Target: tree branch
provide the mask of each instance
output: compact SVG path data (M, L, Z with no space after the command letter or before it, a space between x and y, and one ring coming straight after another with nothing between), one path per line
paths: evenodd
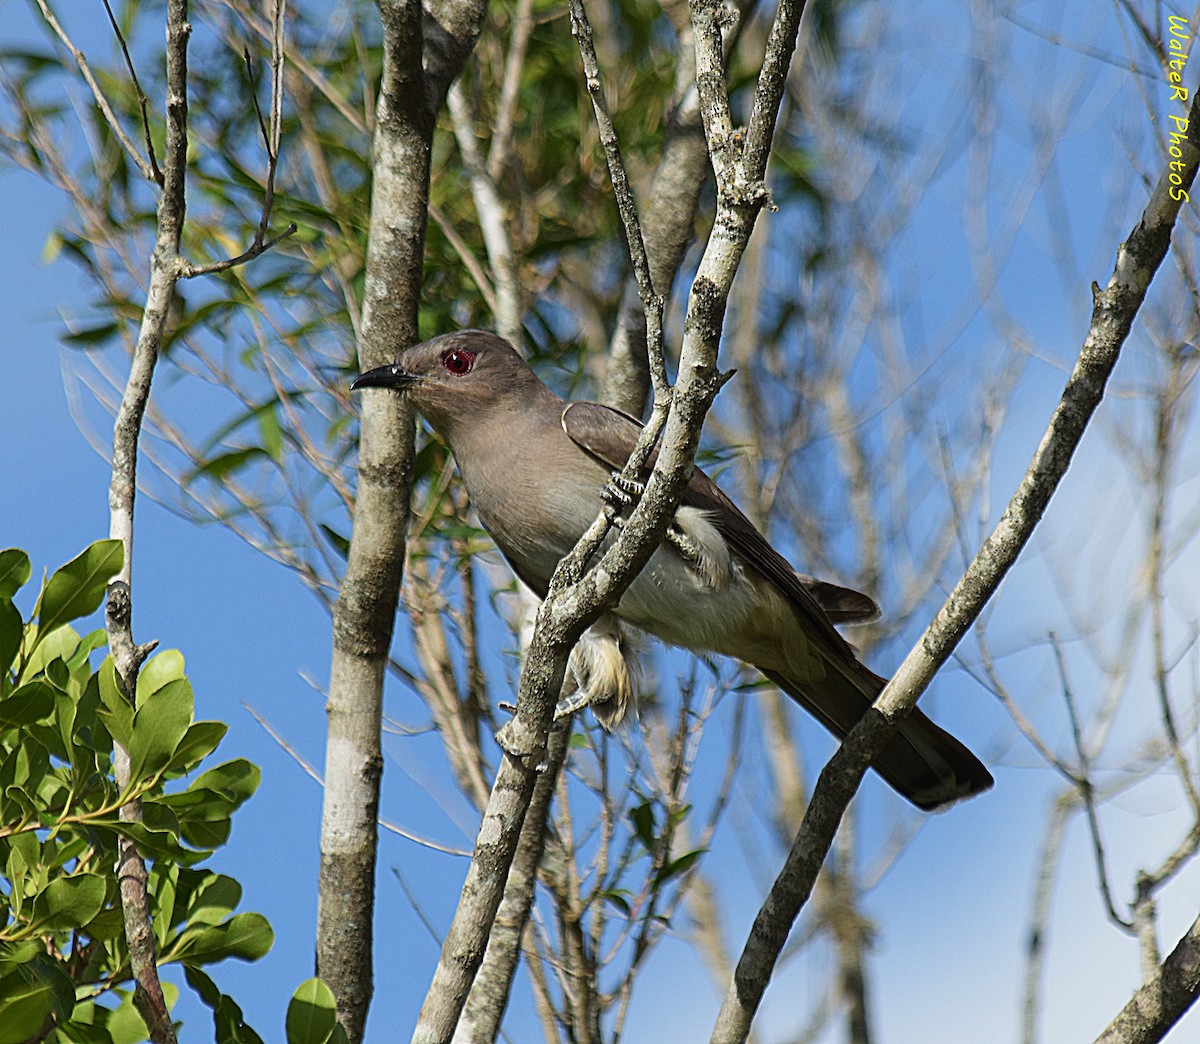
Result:
M1108 1027L1096 1039L1096 1044L1152 1044L1163 1039L1171 1029L1196 1001L1200 985L1200 919L1196 920L1163 963L1157 975L1140 988Z
M362 1041L373 986L372 937L379 789L383 763L381 750L382 692L404 563L413 456L414 424L410 410L397 396L363 396L355 512L346 570L334 612L317 931L317 970L337 998L338 1016L351 1044ZM372 199L358 355L363 369L381 365L419 337L417 313L422 274L431 152L436 113L479 33L484 5L472 2L437 4L427 20L417 0L378 0L384 35L384 59L372 151L373 168Z
M1171 231L1200 161L1197 139L1200 101L1197 97L1179 139L1182 169L1165 168L1140 222L1118 250L1114 272L1105 290L1093 285L1094 303L1091 326L1055 413L1021 483L1000 520L936 616L864 718L855 727L821 773L809 807L785 865L755 921L714 1029L713 1041L744 1041L789 930L809 894L843 815L873 757L887 745L896 728L962 638L1019 555L1042 516L1097 405L1153 277L1169 248Z
M109 643L121 689L132 705L136 699L136 685L140 666L154 645L137 646L132 637L131 579L138 442L156 362L166 331L178 274L179 248L186 208L185 191L187 139L187 48L190 31L186 0L169 0L167 11L167 47L166 154L157 217L157 230L146 302L128 378L114 426L110 504L110 536L123 542L124 556L122 571L108 589L106 616ZM153 926L150 922L146 865L132 841L123 837L119 843L118 867L120 891L131 965L136 982L135 1001L155 1044L177 1040L157 972ZM131 784L129 754L114 742L113 766L119 789L123 791ZM121 806L120 817L123 821L141 821L140 801Z

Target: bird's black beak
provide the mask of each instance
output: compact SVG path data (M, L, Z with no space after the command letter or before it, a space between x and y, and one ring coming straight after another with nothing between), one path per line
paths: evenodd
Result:
M397 364L389 364L366 371L355 378L351 385L351 390L358 390L369 387L393 388L402 391L416 383L421 379L418 375L410 373Z

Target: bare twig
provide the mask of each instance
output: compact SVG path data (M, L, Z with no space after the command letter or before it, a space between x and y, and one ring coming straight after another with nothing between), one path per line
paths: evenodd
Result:
M94 76L83 52L77 48L60 23L46 0L35 0L45 21L72 55L106 122L126 153L146 179L160 186L164 187L164 176L157 166L147 126L146 131L149 159L143 158L135 145L126 133ZM139 85L137 89L145 113L144 96ZM125 50L124 42L121 38L121 47ZM113 19L114 30L117 25ZM129 53L125 51L126 61ZM129 67L132 75L132 63Z
M1067 707L1073 740L1079 761L1078 786L1080 795L1087 818L1102 896L1109 919L1116 926L1128 932L1134 932L1133 923L1121 917L1117 911L1114 903L1096 805L1094 784L1092 779L1090 759L1082 735L1074 692L1069 679L1061 647L1056 635L1051 634L1050 639L1059 673L1063 696Z
M153 175L152 179L161 187L163 183L163 176L158 167L157 160L150 127L148 109L149 101L140 83L123 34L113 13L109 0L104 0L104 5L111 27L119 42L128 72L136 92L141 115L148 161Z
M619 142L609 113L589 21L582 0L569 0L572 32L578 43L582 59L586 87L590 96L616 199L646 323L649 363L655 395L655 413L665 412L669 405L669 384L664 363L662 322L664 301L653 285L649 260L631 189L621 156Z
M271 100L269 126L264 120L258 100L253 61L248 48L243 51L253 104L263 138L267 159L267 167L260 221L252 242L247 249L237 256L210 263L199 265L181 260L179 277L187 278L223 272L246 263L269 250L298 231L295 223L290 223L283 231L269 238L267 233L274 202L276 173L278 164L282 119L284 61L284 27L286 16L286 0L274 0L272 18L272 55Z

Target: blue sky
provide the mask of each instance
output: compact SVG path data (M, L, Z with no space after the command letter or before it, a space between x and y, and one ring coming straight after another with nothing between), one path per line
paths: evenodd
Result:
M243 883L243 908L263 912L276 928L275 950L257 965L225 964L214 973L266 1040L280 1039L287 997L312 971L321 790L244 709L247 703L269 719L313 765L323 765L323 705L306 676L323 684L328 674L329 618L293 578L218 526L196 527L143 496L139 502L135 543L135 637L184 650L200 714L230 723L222 757L248 756L264 770L260 792L236 817L231 843L213 862ZM1020 977L1033 867L1053 777L1021 743L994 704L952 667L937 689L939 715L983 752L1001 754L994 793L947 814L928 818L910 849L866 901L881 930L871 964L874 1008L883 1042L1016 1040ZM1015 46L1029 52L1006 103L1015 108L1039 93L1069 99L1058 194L1045 189L1018 232L1003 281L1046 360L1031 363L997 454L993 516L1029 457L1085 328L1088 279L1107 279L1115 245L1141 205L1119 200L1127 172L1121 147L1137 91L1150 88L1120 69L1085 64L1020 32ZM6 318L0 476L9 497L0 545L25 547L37 568L54 569L107 531L107 464L89 446L71 418L64 386L60 310L80 306L87 289L68 263L41 261L46 236L64 208L60 195L29 174L1 173L0 309ZM1045 993L1055 997L1046 1040L1088 1040L1105 1025L1137 982L1137 948L1103 921L1085 835L1074 825L1057 896ZM368 1039L398 1040L410 1030L438 952L392 871L398 869L437 928L447 924L466 863L384 833L381 838L377 920L377 984ZM1093 431L1028 561L1005 585L994 626L999 645L1014 651L1036 640L1056 618L1052 559L1085 532L1118 543L1130 514L1112 480L1111 446ZM950 157L896 253L910 267L931 341L948 326L962 283L961 199L964 159ZM668 939L636 992L627 1040L685 1041L706 1038L720 997L685 942ZM469 847L471 816L412 742L388 738L384 811L405 826L449 844ZM1177 836L1179 807L1169 788L1150 786L1121 804L1109 821L1118 889ZM948 112L970 39L941 27L919 46L910 27L909 96L897 104L900 118L916 124ZM709 864L728 905L727 937L742 938L770 876L770 860L743 851L733 827L721 831ZM772 987L763 1014L764 1039L782 1039L821 998L820 952L792 964ZM1038 4L1023 13L1069 38L1117 47L1112 20L1071 24L1069 5ZM1200 880L1191 872L1163 898L1161 947L1169 950L1200 904ZM1061 235L1070 235L1081 279L1063 286L1047 255ZM176 1013L187 1021L183 1040L206 1039L205 1011L186 996ZM1001 188L1018 183L1000 163L991 224L1002 227L1011 198ZM985 354L997 347L971 325L953 351ZM1054 682L1032 672L1025 680L1035 710L1044 709ZM944 5L930 2L912 16L945 28ZM404 717L411 696L391 690L388 708ZM1138 372L1136 338L1117 383ZM1001 156L1023 157L1029 143L1012 137ZM25 5L0 2L4 19L26 18ZM512 1040L530 1031L519 1011L511 1025ZM829 749L813 728L805 740L813 751ZM1184 557L1177 568L1182 583L1195 574ZM1193 1014L1176 1036L1200 1032ZM878 802L863 814L886 817ZM1128 581L1114 564L1115 585Z

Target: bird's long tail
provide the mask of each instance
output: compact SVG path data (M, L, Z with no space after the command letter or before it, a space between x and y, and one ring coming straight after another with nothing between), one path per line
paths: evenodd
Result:
M872 761L872 766L897 792L922 809L933 810L989 789L994 781L987 769L965 745L937 725L919 710L914 709L900 725L897 733L886 748ZM768 678L820 721L841 740L866 712L885 684L885 680L858 662L827 662L830 668L825 679L814 685L799 685L775 671L762 671Z

